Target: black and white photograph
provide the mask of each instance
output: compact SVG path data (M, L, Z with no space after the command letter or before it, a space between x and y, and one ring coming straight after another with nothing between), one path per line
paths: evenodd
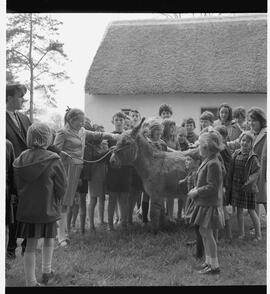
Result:
M183 12L179 13L145 12L46 12L8 10L5 15L6 111L5 115L6 153L5 212L5 271L4 286L6 290L16 287L88 287L144 287L163 286L171 288L186 286L263 286L261 290L266 292L267 274L267 13Z

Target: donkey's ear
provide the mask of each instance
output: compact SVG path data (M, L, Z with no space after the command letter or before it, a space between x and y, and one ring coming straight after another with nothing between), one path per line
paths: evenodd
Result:
M134 128L131 133L132 138L133 137L137 137L136 136L140 130L144 121L145 121L145 117L143 117L138 125L135 127Z

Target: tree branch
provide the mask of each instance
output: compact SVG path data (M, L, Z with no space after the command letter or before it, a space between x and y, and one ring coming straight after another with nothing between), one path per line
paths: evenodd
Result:
M45 70L41 72L35 76L34 75L34 80L39 76L44 73L48 71L46 70Z
M49 51L46 51L36 64L34 65L33 70L34 70L45 56Z
M30 59L29 61L29 58L27 56L20 52L15 49L10 49L10 51L14 51L14 52L23 56L28 62L28 64L27 64L29 68Z

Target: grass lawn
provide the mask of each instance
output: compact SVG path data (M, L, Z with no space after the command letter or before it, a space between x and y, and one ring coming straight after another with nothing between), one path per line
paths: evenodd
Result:
M223 236L223 232L220 233L220 240L218 246L218 254L221 270L221 274L217 276L209 276L199 275L194 268L197 263L193 255L195 248L185 246L185 241L194 235L191 229L182 224L170 226L160 232L155 236L145 230L137 220L127 234L121 231L109 232L99 227L95 233L87 231L83 237L78 231L71 234L71 244L67 249L55 248L52 266L56 273L55 277L48 286L168 286L229 285L266 285L266 223L265 216L262 217L263 235L263 240L257 243L253 241L253 237L248 234L251 223L250 217L246 214L245 221L247 236L246 240L237 240L237 229L235 217L232 218L234 239L230 245L226 243ZM20 254L20 249L18 251L16 260L10 262L11 268L6 271L6 286L24 286L23 259ZM41 251L37 248L36 269L37 278L41 277Z

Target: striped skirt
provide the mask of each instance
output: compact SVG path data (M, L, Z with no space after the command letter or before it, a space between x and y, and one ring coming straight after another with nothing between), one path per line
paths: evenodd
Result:
M72 206L77 189L80 177L80 176L83 166L82 164L75 164L69 161L64 164L66 170L67 178L67 189L65 194L62 200L62 205L68 206Z

